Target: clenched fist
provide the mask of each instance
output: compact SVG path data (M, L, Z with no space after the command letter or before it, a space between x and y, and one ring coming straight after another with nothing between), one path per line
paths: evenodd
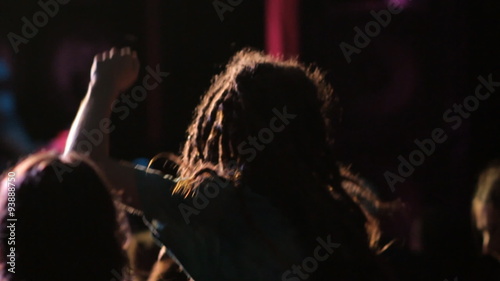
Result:
M139 71L139 63L136 52L132 50L128 47L120 49L113 48L109 51L98 54L94 57L93 65L91 71L91 82L94 86L97 85L108 88L114 94L127 90L137 79Z

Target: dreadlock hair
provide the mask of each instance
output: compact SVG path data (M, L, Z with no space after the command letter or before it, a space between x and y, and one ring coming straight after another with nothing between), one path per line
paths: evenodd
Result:
M333 130L338 113L332 87L326 82L321 71L314 67L308 67L294 60L282 60L245 48L234 56L223 73L215 77L211 86L195 110L194 119L187 131L188 138L182 150L179 165L179 175L181 179L174 191L187 195L193 193L202 181L214 174L232 181L235 186L249 186L253 191L269 198L296 226L306 251L312 250L316 243L316 238L330 236L341 245L337 258L328 259L335 264L327 265L313 275L320 280L332 275L331 268L336 268L339 280L373 280L376 269L374 256L369 246L376 247L379 234L377 221L359 205L368 199L377 207L376 197L357 183L356 178L338 166L330 149L333 139ZM249 157L247 147L251 139L270 131L273 125L269 122L281 114L295 116L280 128Z

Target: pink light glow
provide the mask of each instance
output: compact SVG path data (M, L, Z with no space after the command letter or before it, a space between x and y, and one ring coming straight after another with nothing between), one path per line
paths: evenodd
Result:
M293 57L299 55L300 50L299 37L299 0L267 0L266 5L266 50L268 54L277 56L282 55L286 57Z
M388 0L388 3L391 4L396 5L403 8L403 9L407 8L410 3L411 0Z

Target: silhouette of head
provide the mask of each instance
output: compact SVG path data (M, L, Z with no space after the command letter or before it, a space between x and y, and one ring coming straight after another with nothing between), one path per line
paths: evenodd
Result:
M74 155L64 160L53 154L41 153L27 158L3 175L1 183L0 209L1 225L0 229L2 258L7 257L3 262L4 276L10 280L113 280L117 272L121 273L126 264L126 260L122 247L123 240L120 234L116 208L105 179L96 167L91 162L80 156ZM15 255L14 259L8 255ZM13 218L17 221L8 220Z

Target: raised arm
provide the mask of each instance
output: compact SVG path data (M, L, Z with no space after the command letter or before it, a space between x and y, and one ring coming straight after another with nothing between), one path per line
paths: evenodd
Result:
M89 156L105 173L112 186L123 191L123 203L140 210L141 206L137 194L134 170L131 165L123 165L109 157L109 136L112 126L110 118L112 104L118 97L120 93L128 89L136 81L139 70L139 63L136 53L129 48L118 49L114 48L109 51L96 55L93 63L88 91L81 104L71 128L65 147L64 156L74 152L81 153Z
M113 48L108 52L104 52L95 56L91 72L91 76L88 91L82 102L77 115L73 123L69 134L64 153L66 154L72 151L86 154L94 160L99 161L109 156L109 136L111 121L110 122L111 108L113 103L118 97L120 93L128 89L137 79L139 67L139 63L135 52L132 52L130 48L117 49ZM83 145L89 141L89 135L94 137L92 140L92 146ZM100 133L95 133L97 129ZM97 135L100 137L96 137L92 135Z

